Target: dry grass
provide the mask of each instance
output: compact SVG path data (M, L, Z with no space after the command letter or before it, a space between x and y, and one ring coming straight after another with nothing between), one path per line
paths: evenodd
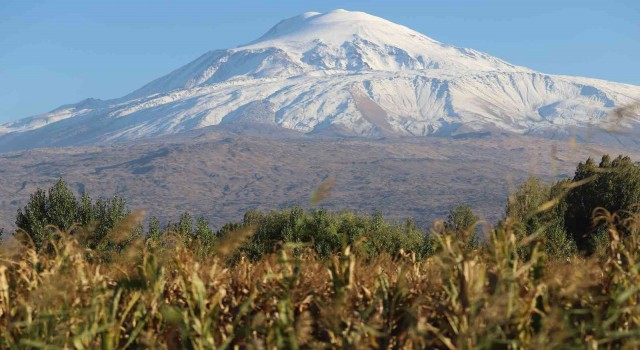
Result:
M449 234L433 233L438 253L422 262L407 252L394 259L384 255L367 262L355 255L349 247L329 259L319 259L310 250L286 245L277 253L253 262L241 257L232 267L224 262L252 232L250 228L232 237L239 238L219 242L214 257L200 259L176 239L159 245L137 238L115 259L96 259L96 252L83 248L74 237L60 232L51 253L36 253L29 245L4 252L0 269L0 347L10 349L38 348L113 349L138 348L188 348L192 349L241 348L271 349L278 348L428 348L451 349L493 348L634 348L640 346L640 218L634 216L619 226L618 216L601 211L597 218L610 224L610 243L606 255L589 259L577 258L567 261L552 260L539 249L542 241L528 237L519 241L509 229L494 230L486 244L470 250L465 242ZM117 237L122 237L122 230L136 222L134 217L118 228ZM525 248L527 259L517 252Z

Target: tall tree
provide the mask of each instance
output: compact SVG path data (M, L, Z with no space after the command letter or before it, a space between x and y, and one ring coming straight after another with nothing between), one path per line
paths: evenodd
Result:
M553 256L565 257L575 253L574 241L566 236L564 215L567 207L565 197L569 183L567 179L551 185L546 184L538 178L531 177L520 185L517 191L511 195L506 208L506 216L521 226L520 235L539 234L545 238L544 242L547 253Z
M450 231L455 232L465 231L470 229L480 220L473 212L470 206L463 204L464 205L459 205L453 209L449 210L445 223L445 228Z
M116 225L129 214L125 201L121 196L106 200L98 199L94 204L88 193L83 193L79 200L63 179L59 179L48 191L38 189L31 195L28 203L22 208L18 210L15 223L18 229L18 238L23 237L26 233L37 249L42 249L51 238L56 229L76 234L81 227L86 236L86 244L94 249ZM78 225L73 230L74 225Z
M453 209L449 210L446 221L444 223L446 231L460 236L466 243L468 248L474 248L478 243L478 239L476 235L477 231L478 231L476 225L480 219L473 213L471 206L464 204L463 205L459 205Z
M617 212L623 219L628 216L630 212L637 211L636 207L640 200L640 167L627 156L619 156L613 160L606 154L598 165L590 158L584 163L578 164L573 180L575 182L582 181L586 182L570 192L567 197L567 209L565 213L565 222L567 230L572 236L580 250L590 253L594 251L598 235L603 233L604 224L595 224L593 220L594 210L600 207L610 212Z
M20 234L27 234L33 242L37 250L41 249L50 238L55 229L46 226L52 226L64 231L70 229L73 224L77 222L78 203L73 193L61 178L47 191L38 188L30 197L30 200L24 208L19 209L16 218L16 225Z

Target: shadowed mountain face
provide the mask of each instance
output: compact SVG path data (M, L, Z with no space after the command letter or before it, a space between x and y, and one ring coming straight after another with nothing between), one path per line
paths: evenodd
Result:
M572 175L576 163L590 155L630 153L623 149L610 147L606 151L581 143L574 150L569 143L518 135L500 135L489 137L474 135L456 139L432 137L424 139L392 140L343 139L301 136L293 134L273 136L276 132L268 127L261 130L250 129L252 136L245 136L248 132L242 125L230 123L230 131L199 131L172 138L115 145L33 150L0 154L0 227L11 229L16 210L27 202L30 194L38 187L48 188L61 176L78 192L87 191L94 197L124 196L133 208L142 209L165 220L176 219L184 210L207 218L217 227L230 220L240 220L247 209L272 210L297 204L308 206L310 196L319 183L331 176L336 179L328 199L319 205L332 210L353 209L369 212L379 210L392 219L412 217L423 226L445 216L448 209L460 203L469 203L479 214L491 220L499 219L503 211L510 183L518 183L531 174L553 179Z
M327 13L307 13L282 21L256 41L233 49L215 50L121 98L107 101L92 99L61 107L51 112L5 124L0 129L0 151L45 147L107 144L173 134L221 124L265 123L303 133L350 136L449 136L464 133L482 134L489 130L541 135L545 137L564 137L574 128L581 129L608 119L612 110L640 100L640 87L584 78L550 75L514 65L492 56L472 49L459 48L444 44L405 27L365 13L337 10ZM625 128L637 129L638 114L625 119Z

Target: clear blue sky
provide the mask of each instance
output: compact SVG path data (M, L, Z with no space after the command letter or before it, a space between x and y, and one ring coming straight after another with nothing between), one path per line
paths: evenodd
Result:
M0 0L0 122L45 112L64 104L73 103L88 97L107 99L121 96L213 49L233 47L255 39L280 20L308 11L325 12L337 8L364 11L410 27L437 40L458 46L475 48L517 64L548 73L587 76L640 85L640 1L544 0L529 1L497 0L486 1L476 0L395 0L343 1L321 0L310 1L294 0L173 1L155 0L66 1L62 0Z

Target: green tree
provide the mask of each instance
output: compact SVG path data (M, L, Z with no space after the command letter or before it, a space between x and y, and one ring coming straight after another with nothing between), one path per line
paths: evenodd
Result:
M300 243L311 246L319 256L327 256L341 251L347 245L352 246L354 251L368 258L384 253L395 256L402 250L406 252L415 252L420 257L433 252L431 240L410 221L400 224L386 221L380 212L375 212L370 216L360 215L350 212L333 213L324 209L317 209L306 211L298 206L283 211L264 213L253 210L246 213L241 224L227 224L216 234L219 238L233 233L238 228L251 225L255 227L255 232L241 250L251 259L258 259L263 255L275 251L283 243Z
M451 233L456 235L465 242L468 249L474 249L478 244L477 229L476 224L478 223L479 219L473 212L470 206L463 204L449 210L446 221L444 223L446 232Z
M162 231L161 232L160 222L158 218L154 216L152 216L149 220L148 225L148 229L147 238L150 239L156 239L154 240L160 239Z
M92 248L96 248L101 244L106 245L103 249L110 244L104 240L110 231L130 213L126 206L126 202L123 197L115 196L110 199L98 199L93 206L93 212L95 216L95 227L90 228L89 232L87 232L88 238L88 245ZM85 227L88 223L82 222Z
M92 199L86 191L81 196L79 203L78 210L78 218L79 222L85 225L96 222L95 216Z
M569 180L559 181L553 185L549 185L532 176L520 185L518 189L510 198L506 208L506 216L511 219L513 223L519 223L519 236L538 234L543 236L545 249L550 256L565 257L575 253L575 243L566 235L564 217L567 206L565 197Z
M16 218L16 225L18 229L19 238L25 234L29 236L36 249L42 249L51 236L55 229L46 226L52 226L64 231L69 230L73 224L77 222L78 205L75 196L62 179L60 179L47 191L38 188L34 193L30 195L30 200L24 208L19 209Z
M86 244L94 249L116 225L129 214L125 201L122 197L115 197L109 200L98 199L94 204L88 193L83 193L79 200L63 179L59 179L48 191L38 189L30 195L30 199L24 207L18 210L15 223L18 229L17 238L24 238L32 241L36 249L41 250L50 239L55 230L70 231L71 235L82 231L86 237Z
M179 221L175 225L172 231L176 232L182 239L184 244L189 244L192 238L193 224L193 219L189 212L184 212L180 217Z
M576 242L578 249L584 252L594 253L598 241L603 241L602 236L606 235L603 224L596 225L593 221L593 213L596 208L601 207L611 212L617 212L623 220L632 212L637 212L636 206L640 201L640 168L627 156L619 156L613 160L606 154L598 165L590 157L585 163L581 163L577 166L573 182L585 182L571 191L566 198L567 208L565 215L565 225L567 230Z
M198 240L202 244L206 246L211 246L214 244L216 236L214 231L210 228L208 222L205 218L201 217L196 220L195 226L193 230L193 234L194 238Z
M445 223L445 227L448 231L453 232L460 232L469 230L474 228L479 219L473 212L469 205L459 205L453 209L449 210Z
M49 191L48 196L49 201L47 209L48 223L57 227L63 230L68 230L73 224L77 222L78 217L78 202L74 194L64 181L60 178L56 183Z

